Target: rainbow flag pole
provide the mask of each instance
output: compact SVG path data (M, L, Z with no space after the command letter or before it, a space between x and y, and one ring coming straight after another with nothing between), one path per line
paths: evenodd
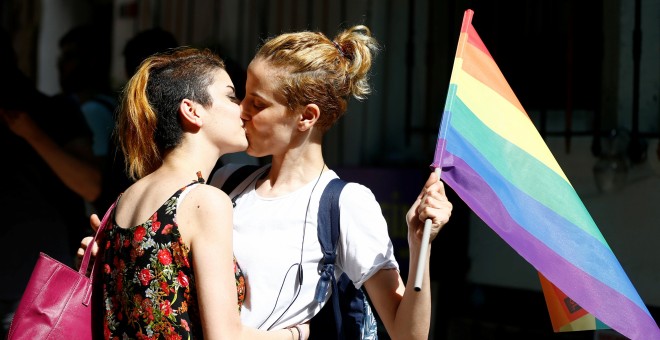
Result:
M430 219L426 219L425 222L421 241L420 252L417 264L416 274L414 284L414 291L421 291L422 284L423 280L424 270L426 263L426 259L428 250L428 246L430 238L430 233L432 222ZM439 181L441 177L441 169L436 167L435 171L438 177Z
M472 25L473 10L467 10L464 16L432 167L442 169L442 178L483 221L541 274L541 281L545 288L558 288L553 292L558 297L566 297L575 310L584 309L602 323L631 339L660 339L660 330L582 202L513 92L489 52Z

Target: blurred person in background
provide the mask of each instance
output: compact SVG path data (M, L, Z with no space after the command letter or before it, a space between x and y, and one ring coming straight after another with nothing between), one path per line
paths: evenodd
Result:
M1 251L3 262L0 271L0 315L3 333L7 331L14 311L26 285L40 251L70 265L78 242L71 244L70 239L79 236L77 232L86 222L84 201L86 176L95 174L91 144L91 133L78 107L58 97L50 97L38 91L31 80L18 69L11 39L4 29L0 34L0 72L3 76L0 82L0 156L3 164L0 168L0 214L3 218L3 226L0 230L0 237L5 243Z

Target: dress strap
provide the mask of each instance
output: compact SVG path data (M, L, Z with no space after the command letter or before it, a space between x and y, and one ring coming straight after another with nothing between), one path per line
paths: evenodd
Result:
M200 184L205 184L205 180L202 176L201 171L197 171L196 176L197 174L197 180L192 182L182 189L177 200L176 209L178 211L179 204L180 204L188 193L194 188Z
M189 185L184 188L183 189L179 195L176 205L176 210L178 211L179 204L182 202L185 197L192 189L201 184L201 183L196 182Z

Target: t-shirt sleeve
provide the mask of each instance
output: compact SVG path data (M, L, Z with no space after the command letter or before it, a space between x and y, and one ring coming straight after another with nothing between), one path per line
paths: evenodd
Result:
M400 269L395 259L393 246L389 235L386 221L382 213L381 208L370 189L357 183L348 183L342 192L339 199L340 210L340 237L338 266L354 283L356 288L360 288L364 282L381 269Z

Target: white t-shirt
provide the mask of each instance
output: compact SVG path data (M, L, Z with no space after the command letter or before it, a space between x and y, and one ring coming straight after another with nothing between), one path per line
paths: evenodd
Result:
M330 180L338 177L334 171L326 171L320 177L291 193L275 198L260 197L255 190L256 179L269 170L267 166L256 171L231 193L230 197L238 195L234 212L234 253L247 281L246 301L241 310L241 321L246 325L263 329L279 329L307 321L323 307L315 302L315 292L319 276L319 264L323 256L317 235L317 218L320 196ZM386 223L379 205L370 189L356 183L349 183L344 188L339 198L340 216L340 235L336 265L336 278L344 271L358 288L370 277L381 269L398 268ZM240 165L230 164L218 170L212 177L210 184L220 188L228 176ZM301 287L297 274L302 253L303 274Z

